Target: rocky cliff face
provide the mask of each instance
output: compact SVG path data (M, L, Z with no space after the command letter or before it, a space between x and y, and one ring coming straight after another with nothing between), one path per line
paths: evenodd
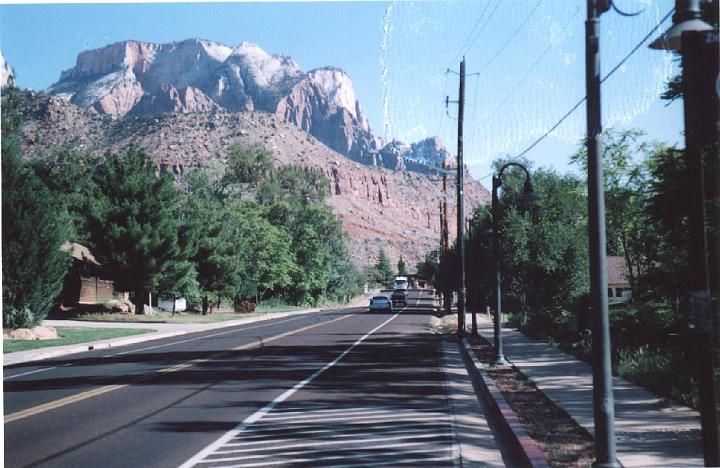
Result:
M356 156L352 158L362 160L365 153L376 148L376 143L363 109L357 100L349 77L341 70L333 68L323 68L311 72L290 89L289 94L278 103L275 113L280 119L295 125L313 135L323 135L321 139L327 146L342 154Z
M135 41L124 41L101 48L80 53L74 67L63 72L58 82L51 86L48 92L99 114L119 118L128 115L150 115L165 112L204 112L222 109L235 112L260 111L275 114L279 121L287 122L313 135L332 149L361 163L398 170L427 171L426 165L434 165L447 158L448 154L438 139L430 139L410 145L394 141L381 149L362 108L356 97L350 77L339 68L325 67L305 73L292 58L282 55L270 55L257 45L247 42L231 47L207 40L190 39L176 43L158 44Z
M75 67L62 73L59 81L49 88L49 93L68 99L74 104L117 118L130 114L143 115L164 112L204 112L221 108L231 111L260 111L272 113L308 132L342 154L357 158L376 147L375 137L357 99L349 76L343 70L327 67L305 73L292 58L281 55L269 55L257 45L245 42L236 47L230 47L210 41L192 39L177 43L155 44L136 41L125 41L79 54Z
M428 173L433 167L442 168L444 163L448 167L452 167L455 163L453 157L445 147L439 137L430 137L426 139L409 145L401 141L396 139L382 147L372 164L397 170L408 170L417 172Z
M230 112L220 109L214 112L172 113L153 115L130 115L117 119L97 114L94 110L73 105L64 99L52 96L37 98L31 93L25 93L29 104L25 106L27 119L23 127L24 153L27 157L48 157L54 148L67 145L101 154L108 148L119 153L132 144L141 145L149 151L161 169L178 174L191 166L212 168L224 162L229 146L237 142L262 145L272 152L277 164L290 164L321 170L327 177L331 194L328 201L348 236L352 258L359 266L375 263L380 248L385 249L393 263L401 256L410 266L422 260L426 252L438 247L440 233L438 208L440 184L417 172L399 171L367 166L351 160L331 149L317 139L273 113L255 112ZM468 179L465 191L468 215L474 205L487 203L490 195L479 183ZM450 230L455 233L455 216L450 216ZM455 194L451 190L449 196L454 200Z
M12 71L10 67L6 62L4 56L0 50L0 87L5 87L12 78L13 76Z

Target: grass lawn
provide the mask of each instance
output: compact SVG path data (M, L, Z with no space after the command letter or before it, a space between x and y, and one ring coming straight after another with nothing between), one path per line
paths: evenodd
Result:
M268 306L261 305L257 309L255 313L235 313L232 308L224 305L217 309L212 314L202 315L202 313L194 311L186 311L181 313L177 313L173 316L171 312L166 312L157 310L151 315L128 315L116 313L109 313L103 312L78 314L75 319L79 320L102 321L143 323L210 323L234 320L262 315L275 312L284 312L302 310L303 308L299 306L278 305Z
M82 343L133 335L156 331L151 329L124 329L120 328L108 329L86 328L62 328L58 327L57 330L59 338L50 340L15 340L3 339L3 353L7 353L37 349L48 347L59 346Z

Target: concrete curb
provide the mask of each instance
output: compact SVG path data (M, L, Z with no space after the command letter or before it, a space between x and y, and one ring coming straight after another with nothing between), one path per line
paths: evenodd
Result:
M527 433L517 417L479 361L467 339L462 338L462 349L473 364L475 374L484 397L497 418L500 425L510 438L511 442L530 466L540 468L549 468L549 464L535 442Z
M192 333L201 332L288 317L322 312L330 310L356 308L365 305L358 302L337 308L327 309L316 308L285 312L271 313L259 316L229 321L204 324L183 324L171 325L177 327L177 330L160 331L111 339L72 345L42 348L35 350L4 354L2 367L38 361L100 349L109 349L143 342L152 341ZM133 327L127 327L121 322L108 322L101 325L108 328L153 328L153 325L168 325L148 323L139 324L133 323Z

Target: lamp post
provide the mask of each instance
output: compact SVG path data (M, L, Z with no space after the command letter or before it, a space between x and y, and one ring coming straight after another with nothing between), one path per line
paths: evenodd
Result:
M588 224L590 275L590 294L592 317L593 410L596 459L594 466L603 467L620 467L616 454L614 419L614 401L612 383L607 285L607 271L604 190L600 135L602 131L599 38L599 17L611 7L611 0L587 0L586 40L586 97L587 133L586 140L588 160Z
M690 278L690 306L695 328L699 373L698 377L704 462L706 466L720 466L720 439L718 427L717 403L714 367L713 310L710 285L711 271L717 276L717 266L711 270L708 260L708 233L706 229L706 218L704 152L717 155L718 135L717 123L720 118L719 82L715 81L718 74L718 32L702 21L699 0L676 0L672 26L648 46L654 49L681 52L683 61L683 87L685 142L684 154L689 192L688 208L688 241L689 261L692 266Z
M538 201L539 197L534 191L532 185L529 172L524 166L518 163L511 162L504 165L492 179L492 211L493 233L493 249L495 260L495 318L494 323L495 358L494 365L507 365L508 363L503 354L501 323L502 310L501 303L501 280L500 276L501 266L501 260L499 238L499 209L498 190L502 184L502 175L505 169L511 166L515 166L520 168L526 173L526 178L522 195L519 201L528 202Z

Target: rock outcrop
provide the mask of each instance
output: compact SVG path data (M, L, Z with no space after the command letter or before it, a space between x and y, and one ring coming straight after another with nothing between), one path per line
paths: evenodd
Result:
M5 60L4 56L0 50L0 88L6 86L13 78L13 74L12 70Z
M321 68L310 72L292 88L287 96L278 103L275 113L280 119L293 124L313 135L321 135L321 140L329 147L342 154L347 155L356 160L363 161L364 154L376 148L375 140L364 112L357 99L349 76L342 70L335 68Z
M128 115L145 115L163 112L204 112L221 108L231 111L260 111L272 113L308 132L342 154L357 158L376 147L374 134L357 99L349 75L337 68L322 68L305 73L292 58L282 55L270 55L254 43L244 42L234 48L210 41L191 39L176 43L156 44L137 41L125 41L79 54L75 67L63 72L59 81L49 88L49 93L69 99L73 104L118 118Z
M409 145L394 141L381 150L363 109L356 97L351 78L341 68L325 67L306 72L291 58L280 54L270 55L257 45L248 41L233 48L208 40L190 39L176 43L158 44L135 41L124 41L101 48L80 53L74 67L63 72L58 82L49 88L48 93L70 100L73 104L116 119L128 115L150 115L166 112L205 112L223 109L234 112L259 111L274 114L279 121L288 122L309 133L336 151L364 164L397 170L426 171L426 167L447 158L447 152L436 138Z

